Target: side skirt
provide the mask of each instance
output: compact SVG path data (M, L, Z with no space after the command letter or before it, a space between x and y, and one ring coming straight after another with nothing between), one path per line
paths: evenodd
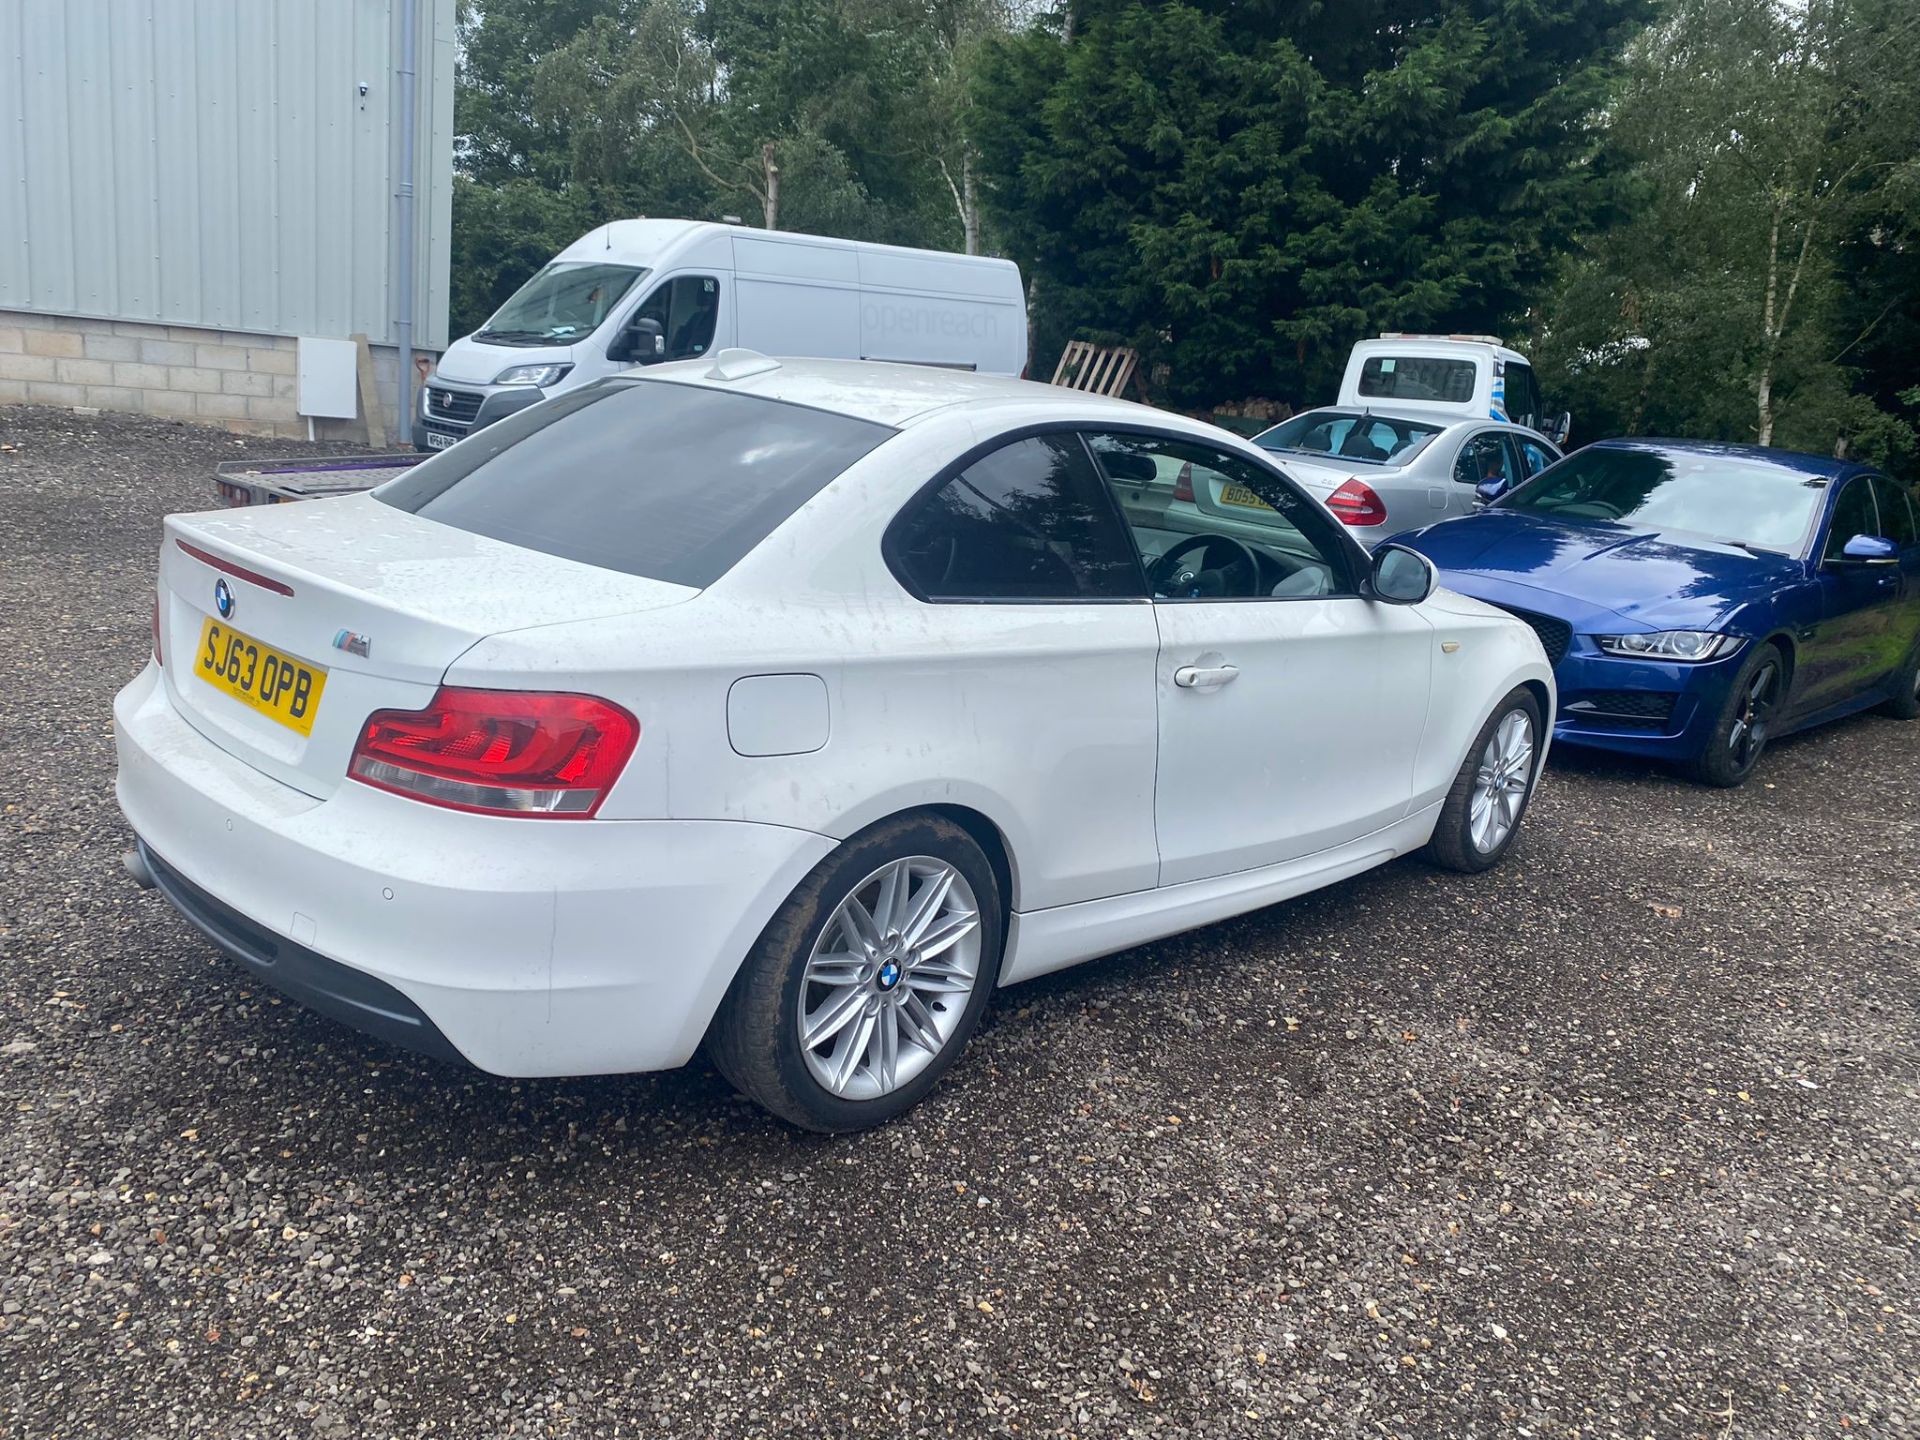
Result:
M1431 837L1443 802L1437 802L1386 827L1332 848L1270 866L1032 912L1011 914L1000 984L1011 984L1280 902L1346 879L1424 846Z

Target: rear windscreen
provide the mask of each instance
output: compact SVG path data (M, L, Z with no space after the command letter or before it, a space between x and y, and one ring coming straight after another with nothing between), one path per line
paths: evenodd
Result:
M378 500L421 517L518 546L638 576L696 587L710 585L826 484L895 432L878 424L789 403L669 382L616 377L555 397L478 432L374 492Z
M1364 361L1358 392L1362 397L1448 403L1466 403L1474 400L1476 367L1472 360L1398 356L1375 356Z

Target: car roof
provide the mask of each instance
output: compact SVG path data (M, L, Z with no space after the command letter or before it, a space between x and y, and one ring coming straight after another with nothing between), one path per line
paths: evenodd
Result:
M1073 412L1073 417L1115 423L1150 423L1192 430L1199 423L1142 405L1057 386L930 365L805 358L774 359L734 348L698 360L658 365L630 373L648 379L720 389L833 412L902 429L931 414L959 405L1027 407L1045 401Z
M1619 437L1594 442L1586 448L1679 452L1735 459L1754 464L1770 465L1796 473L1836 480L1874 471L1873 467L1859 462L1756 445L1659 437Z
M1389 421L1417 424L1444 433L1455 429L1483 427L1517 432L1538 439L1548 438L1526 426L1492 417L1451 414L1441 411L1397 410L1390 406L1334 403L1310 408L1287 418L1291 420L1314 414L1364 415ZM1276 421L1269 430L1289 421Z

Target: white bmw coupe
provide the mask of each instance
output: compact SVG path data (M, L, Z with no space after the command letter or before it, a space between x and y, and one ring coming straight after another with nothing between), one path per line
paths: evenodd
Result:
M724 353L590 385L526 409L367 495L168 519L161 553L151 664L117 697L118 799L138 840L127 865L258 979L337 1019L409 1047L511 1077L642 1071L682 1065L701 1045L739 1088L797 1126L844 1132L881 1122L919 1101L963 1048L994 988L1285 899L1420 849L1447 868L1484 870L1512 845L1552 732L1553 678L1534 632L1501 610L1439 590L1426 559L1389 544L1371 557L1261 451L1206 424L1048 386L906 367ZM1160 532L1128 516L1115 491L1171 464L1220 482L1261 530Z

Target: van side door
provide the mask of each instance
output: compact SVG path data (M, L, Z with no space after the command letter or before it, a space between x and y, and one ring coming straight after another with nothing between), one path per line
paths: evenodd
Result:
M607 356L609 374L636 365L697 358L717 348L725 291L721 277L712 273L671 275L656 280L608 341ZM636 323L644 319L659 325L665 344L664 354L653 355L641 338Z

